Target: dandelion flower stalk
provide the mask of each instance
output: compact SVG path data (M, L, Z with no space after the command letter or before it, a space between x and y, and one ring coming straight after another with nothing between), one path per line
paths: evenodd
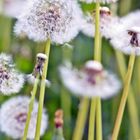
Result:
M89 140L94 140L94 136L95 122L95 118L96 114L95 116L96 108L96 99L94 99L93 101L92 99L90 111L89 125L88 139Z
M8 52L9 51L9 47L11 39L10 36L11 38L11 25L12 21L9 17L8 19L4 19L6 23L6 29L4 30L3 41L3 48L5 52Z
M94 126L93 127L95 120L95 114L96 110L97 108L98 109L97 114L97 138L98 140L102 140L102 127L101 112L101 102L100 98L94 98L96 99L92 99L91 103L90 114L89 129L89 132L93 132L89 134L89 138L87 139L92 140L94 139L94 134L93 130ZM101 42L100 29L100 5L99 1L97 1L96 6L96 10L95 25L95 38L94 53L94 59L100 62L101 60L101 47L100 40ZM96 103L96 109L95 110L95 105ZM93 103L94 101L95 103Z
M29 105L29 110L28 111L27 118L25 126L24 133L22 140L26 140L27 138L29 126L31 118L31 114L32 114L34 104L36 92L37 92L37 88L39 80L39 75L37 75L37 76L34 83L33 89L31 93L31 97Z
M68 93L64 87L62 87L61 92L61 106L64 112L64 122L68 122L65 124L64 123L64 128L66 128L70 126L71 120L71 103L72 105L71 99L71 95L69 94ZM71 131L68 129L64 129L65 134L67 137L70 136ZM67 107L66 105L67 103Z
M43 108L44 101L45 91L45 82L47 75L48 65L50 50L50 44L51 42L49 38L47 41L47 42L45 50L45 54L46 54L48 58L46 59L43 69L42 77L41 82L40 92L39 103L38 110L37 123L36 127L35 140L40 140L40 133L41 123Z
M128 69L125 80L123 93L120 104L119 109L117 116L116 123L115 121L115 126L113 132L111 140L117 140L121 124L124 111L128 95L130 86L131 79L133 71L134 64L135 60L135 55L133 53L133 51L130 57L128 68Z
M135 139L139 137L140 127L139 128L139 123L138 112L135 99L134 97L134 93L132 89L132 87L130 84L130 94L128 96L128 108L132 125L132 130L134 130L133 133ZM126 68L125 59L122 53L118 51L116 51L116 56L119 67L120 74L122 79L123 79L124 82L125 78L124 76L126 72Z
M83 133L86 120L87 115L88 113L89 103L89 99L87 98L82 98L80 102L79 110L77 119L76 124L75 130L74 131L73 140L82 140Z

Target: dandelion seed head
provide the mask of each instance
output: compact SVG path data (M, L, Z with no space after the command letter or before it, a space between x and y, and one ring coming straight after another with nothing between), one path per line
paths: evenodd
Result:
M14 67L13 60L12 62L12 57L9 55L7 55L3 53L1 54L0 55L0 92L6 95L10 95L10 94L19 92L22 87L23 87L24 81L24 75L17 71Z
M94 60L93 62L90 61L86 63L86 65L80 70L78 70L73 68L69 68L65 66L61 66L60 69L60 75L63 82L66 87L73 93L78 96L91 97L100 97L104 99L107 98L114 96L116 94L117 94L121 87L120 81L118 79L115 75L105 70L100 66L98 65L99 66L98 69L94 69L98 67L91 66L92 63L93 65L94 64ZM89 69L85 69L87 64L88 64L90 63L90 67L86 67Z
M30 100L28 97L24 96L19 96L10 99L3 104L0 110L0 121L1 131L8 135L9 136L14 139L18 139L22 137L23 135L25 125L27 116L29 102ZM36 124L37 113L38 109L38 105L37 101L35 101L33 111L31 117L28 134L27 138L30 139L34 139ZM43 135L45 131L48 124L47 123L48 117L45 112L45 110L43 110L41 126L41 135Z
M90 3L94 2L95 3L99 1L99 2L104 4L107 3L114 3L118 1L116 0L80 0L80 1L88 3Z
M128 55L133 54L131 53L135 53L135 55L140 55L140 27L134 26L135 27L131 27L128 29L125 28L120 32L121 33L112 38L110 42L111 42L111 43L114 48L119 50Z
M28 0L3 0L3 4L2 13L3 14L10 17L15 18L17 18L21 12L24 6L27 1Z
M109 33L110 35L109 29L105 29L107 28L110 28L111 25L114 24L114 23L116 19L113 18L111 14L110 9L107 7L100 7L100 29L101 35L106 37L106 35L107 37ZM93 13L93 15L92 15L88 13L83 17L83 23L81 29L82 32L86 35L90 37L94 37L95 35L95 10Z
M74 38L78 33L80 29L79 25L82 14L82 13L78 4L75 0L49 0L41 0L39 1L35 0L26 6L30 10L28 10L20 16L17 23L15 27L15 30L16 34L20 34L20 32L25 32L28 36L29 38L34 40L37 41L45 41L49 38L50 38L52 42L58 43L63 44L61 43L67 42ZM24 29L23 31L23 27L25 27Z

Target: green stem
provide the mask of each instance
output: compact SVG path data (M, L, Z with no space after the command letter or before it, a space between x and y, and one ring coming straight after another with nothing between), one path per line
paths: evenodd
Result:
M135 98L134 96L134 92L131 85L130 86L130 94L128 96L128 109L130 117L131 122L132 130L134 137L134 139L136 139L140 136L140 132L139 119L138 111ZM127 70L126 67L124 55L120 52L116 51L116 55L117 61L118 64L121 77L123 80L124 82L125 78L124 75L125 75Z
M64 129L65 137L68 139L69 138L71 134L71 130L70 129L66 129L70 126L71 120L71 104L72 106L71 96L66 90L64 87L62 87L61 92L61 106L64 113L64 120L65 124L64 122L64 128L67 128L65 129Z
M96 134L97 132L96 136L96 139L98 140L102 140L102 119L101 115L102 117L101 110L101 99L99 98L98 97L96 102L97 102L96 118L97 122L96 120L97 129Z
M94 111L96 110L95 107L97 107L97 114L96 118L97 118L96 122L98 126L97 127L98 130L97 131L98 140L102 140L102 121L101 117L102 119L101 114L101 100L98 98L94 98L96 99L92 99L91 103L90 114L89 129L89 131L88 140L93 140L94 138L94 131L95 119L95 115L94 117L95 112ZM100 63L101 59L101 43L100 28L100 4L98 0L96 3L96 10L95 25L95 37L94 52L94 60L99 61ZM95 110L92 110L93 109Z
M47 56L48 57L46 61L45 62L42 75L41 83L40 92L39 103L38 110L37 123L36 127L35 140L40 140L40 132L41 124L43 109L44 100L45 92L45 81L47 76L48 66L49 59L50 49L50 44L51 42L49 38L47 41L45 53Z
M6 24L6 28L4 30L3 38L3 42L2 47L3 45L3 51L5 52L9 52L10 51L9 48L10 50L9 46L10 48L11 34L11 27L12 19L8 18L3 19L5 20L5 23L3 24Z
M61 127L59 128L55 128L54 136L53 136L52 140L65 140L63 134L63 128Z
M126 0L121 0L119 6L119 12L121 16L122 16L128 13L130 9L132 4L131 1L132 0L127 0L127 3Z
M2 0L0 2L0 13L4 12L3 11L3 5L4 1Z
M94 139L95 135L94 137L95 123L95 119L96 107L96 103L97 99L95 98L96 99L92 99L90 111L89 125L88 139L89 140L94 140Z
M115 126L113 131L112 138L111 140L117 140L120 128L120 127L122 120L123 115L126 103L128 95L130 84L133 71L134 64L135 60L135 55L132 53L130 57L128 68L125 80L123 93L122 96L120 104L119 109L117 116L116 123L115 121Z
M98 1L96 4L96 10L95 25L95 36L94 51L94 56L93 56L95 60L99 61L100 63L101 59L101 47L100 40L101 42L100 29L100 4Z
M76 123L76 127L75 127L73 136L73 140L82 140L82 139L84 128L85 125L88 112L89 103L89 99L87 98L82 98L80 102L79 110Z
M22 140L26 140L27 139L28 131L29 126L32 112L34 104L35 97L37 90L37 88L39 80L38 77L40 76L37 76L37 78L35 80L32 92L31 93L31 97L29 105L29 110L28 111L27 118L25 126L24 133Z

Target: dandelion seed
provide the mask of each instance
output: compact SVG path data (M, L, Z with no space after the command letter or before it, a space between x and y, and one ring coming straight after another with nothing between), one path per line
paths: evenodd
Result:
M60 72L62 80L65 86L73 93L78 96L93 97L95 97L108 98L117 94L121 86L119 81L114 74L111 73L104 70L102 66L99 62L95 61L88 61L85 65L81 70L78 70L73 68L62 66L60 68Z
M15 97L11 99L10 99L3 104L0 110L0 123L1 131L8 135L9 136L14 139L18 139L22 137L23 135L25 125L28 111L28 107L30 99L28 97L24 96L17 96L19 97ZM30 123L29 128L28 134L27 138L30 139L34 139L36 125L36 121L37 115L38 105L37 101L35 101ZM43 135L45 131L48 124L47 123L48 117L45 112L45 110L44 109L42 120L41 131L41 135Z
M21 12L23 8L27 1L28 0L3 0L3 4L2 13L7 16L15 18L17 18Z
M23 87L24 81L24 75L20 73L16 70L15 71L14 65L12 61L12 57L8 55L2 53L1 55L0 53L0 92L1 92L6 95L10 95L10 94L19 92L22 87Z
M80 29L80 20L82 16L82 12L78 4L75 0L49 0L33 0L35 1L28 2L27 8L23 14L19 17L15 27L15 31L17 35L20 35L20 33L24 33L28 35L29 38L34 40L37 41L46 41L50 37L51 41L56 43L63 44L64 42L68 42L75 37L78 33Z

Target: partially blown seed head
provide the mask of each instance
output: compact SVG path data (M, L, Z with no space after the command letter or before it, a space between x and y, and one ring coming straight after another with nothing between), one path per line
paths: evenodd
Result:
M120 83L118 79L117 79L115 75L109 72L105 71L100 63L96 61L88 61L82 69L80 70L75 69L63 66L60 67L60 72L62 80L64 84L70 91L76 95L88 97L95 97L108 98L115 95L119 91L120 87Z

